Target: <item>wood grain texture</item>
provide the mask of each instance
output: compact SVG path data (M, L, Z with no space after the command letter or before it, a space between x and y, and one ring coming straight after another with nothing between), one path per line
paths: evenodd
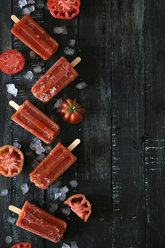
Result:
M10 33L12 25L10 15L15 14L21 19L22 11L18 6L18 0L0 0L0 7L3 11L0 16L0 53L11 48L20 50L26 58L26 64L23 71L13 76L6 75L0 72L0 89L1 93L0 102L0 126L1 130L0 145L12 144L17 140L22 146L21 150L25 153L25 162L23 172L18 177L11 179L0 177L0 191L7 188L10 193L4 197L0 196L0 222L3 227L0 233L0 247L7 248L12 245L5 244L6 235L10 235L13 239L12 244L23 241L31 242L33 248L60 248L63 242L70 244L74 239L77 243L79 248L161 248L165 246L165 219L164 215L165 201L164 195L165 185L165 158L164 154L165 148L165 88L164 84L165 72L164 68L165 58L164 28L165 24L165 5L164 0L124 0L97 0L93 1L81 0L81 11L78 17L69 21L54 19L47 8L47 0L36 0L36 9L31 15L60 45L58 52L45 62L38 56L32 60L29 54L30 50ZM21 105L25 99L29 100L49 116L54 116L61 128L61 135L52 143L52 148L60 141L67 146L76 138L81 138L81 144L72 152L78 157L78 161L46 190L41 190L35 187L29 180L29 174L32 170L31 164L37 155L30 151L29 145L33 136L10 120L11 115L15 112L8 104L9 100L14 100ZM55 202L54 197L57 188L68 184L71 179L78 179L78 186L75 190L69 187L68 197L76 193L84 193L92 205L92 215L87 223L83 223L73 212L67 217L62 214L60 209L64 207L63 202L58 201L59 207L55 215L67 221L68 229L61 243L55 244L21 229L14 224L10 225L7 221L8 216L17 217L8 211L8 205L12 204L21 208L27 199L49 212L50 205ZM32 86L63 54L70 38L75 40L75 54L71 56L65 56L70 62L77 56L81 57L82 61L76 68L80 76L47 104L40 103L30 92ZM54 102L60 98L64 99L69 98L76 98L87 110L84 121L78 125L73 126L68 123L64 123L58 112L53 109ZM35 75L31 81L24 79L25 73L38 65L42 66L42 72ZM15 98L6 92L6 86L8 82L15 84L19 94ZM67 35L53 33L53 27L65 26L68 31ZM28 183L29 191L26 195L22 195L20 188L23 183ZM79 91L75 86L81 81L85 81L89 87Z

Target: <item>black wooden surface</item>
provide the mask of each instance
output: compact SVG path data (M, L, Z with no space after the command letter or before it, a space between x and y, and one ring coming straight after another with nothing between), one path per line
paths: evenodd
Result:
M164 0L101 0L81 0L81 11L79 17L70 21L56 20L51 16L47 8L38 8L30 15L42 26L60 43L59 51L49 60L45 62L37 56L35 60L31 60L29 56L29 49L11 35L10 31L13 25L9 15L13 13L22 18L22 11L18 6L17 0L0 0L0 52L13 48L22 52L26 59L26 65L23 72L11 77L0 72L0 131L0 145L11 144L16 140L21 144L23 153L29 152L29 145L33 136L12 122L10 117L14 112L8 104L9 100L13 99L20 104L29 99L49 116L54 113L53 104L59 98L76 98L87 109L86 118L80 125L72 126L63 122L60 116L56 113L61 129L61 134L53 144L53 147L59 140L66 146L79 136L82 142L74 152L78 157L78 161L52 185L46 190L40 190L30 183L28 175L32 170L31 163L37 155L25 156L25 162L23 171L18 177L11 179L0 177L0 191L6 188L10 191L6 197L0 197L0 247L6 248L12 246L5 243L6 236L10 235L13 239L12 244L22 241L30 241L34 248L61 247L63 242L70 244L70 240L75 240L80 248L102 248L106 247L119 248L161 248L165 246L165 217L164 213L165 205L165 155L165 85L165 4ZM52 243L25 231L14 225L9 224L6 220L9 216L17 216L8 212L8 207L11 203L21 208L26 199L49 211L49 204L54 202L53 193L57 184L68 185L71 179L77 179L79 184L77 190L70 190L67 196L77 192L85 194L92 204L93 212L88 222L84 224L73 212L68 219L58 211L56 215L68 221L68 229L62 242L56 245ZM30 92L31 87L57 59L61 57L69 39L76 39L75 56L66 56L70 62L78 55L82 57L82 62L77 69L81 76L67 87L47 104L43 104L34 98ZM36 75L32 81L24 80L23 75L37 65L42 65L42 73ZM18 89L18 95L16 99L6 92L6 86L9 82L15 84ZM68 35L53 35L54 26L67 26ZM30 190L24 197L19 187L24 183L28 183ZM88 87L80 91L75 86L82 79L87 83ZM43 3L42 0L36 0L36 3Z

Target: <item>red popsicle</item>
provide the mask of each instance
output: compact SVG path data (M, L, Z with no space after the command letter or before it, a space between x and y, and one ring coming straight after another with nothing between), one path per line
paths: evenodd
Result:
M60 132L60 127L53 121L42 112L40 110L27 100L20 106L15 103L15 102L11 101L8 103L18 111L16 113L12 115L11 119L17 123L25 129L42 140L46 143L49 144L53 142L59 134Z
M11 19L16 23L11 31L19 40L20 40L35 52L41 57L45 60L49 59L57 50L59 45L58 44L42 27L27 14L20 20L14 15L11 16Z
M56 95L65 87L75 79L78 75L78 74L74 69L73 67L77 65L81 60L81 59L82 58L78 57L70 64L64 57L61 57L48 71L32 88L32 94L41 101L45 103L52 99L55 95Z
M77 157L72 154L71 151L80 143L80 139L77 139L67 148L60 143L58 143L55 147L49 154L33 171L30 175L30 180L38 187L42 189L45 189L51 184L62 174L77 160Z
M28 201L26 201L22 209L22 210L13 206L9 206L9 210L10 210L20 215L17 221L16 225L24 229L40 236L51 241L56 243L60 241L62 238L67 227L67 223L64 221L46 212Z

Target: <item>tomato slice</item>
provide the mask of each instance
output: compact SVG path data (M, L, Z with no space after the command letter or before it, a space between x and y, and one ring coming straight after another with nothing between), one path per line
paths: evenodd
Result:
M4 73L9 74L14 74L20 72L24 67L25 63L25 59L23 55L18 51L16 50L14 50L10 49L12 50L7 50L3 53L0 56L0 68Z
M10 248L31 248L31 244L29 243L19 243L17 244L16 244Z
M65 204L66 204L71 207L72 211L74 211L82 220L83 218L85 222L87 221L92 212L91 209L91 205L90 203L83 194L75 194L77 195L73 195L67 199L64 203Z
M65 19L72 19L78 15L80 11L80 0L48 0L48 7L50 11L54 18Z
M21 173L22 169L23 169L24 157L23 153L17 148L13 146L7 145L0 147L0 174L1 174L6 177L14 177Z

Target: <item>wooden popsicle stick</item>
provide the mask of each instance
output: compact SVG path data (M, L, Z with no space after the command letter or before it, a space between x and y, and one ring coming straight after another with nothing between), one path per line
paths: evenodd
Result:
M20 21L15 15L11 15L11 18L14 23L18 23Z
M81 58L79 57L78 57L71 62L72 67L74 67L79 63L81 62Z
M76 139L73 143L69 144L71 145L66 148L70 151L71 151L78 145L79 145L81 141L79 140L81 139Z
M18 214L19 216L21 212L21 211L22 210L12 205L10 205L9 208L9 210L13 212Z
M9 101L9 105L11 106L17 111L20 107L18 104L13 101Z

